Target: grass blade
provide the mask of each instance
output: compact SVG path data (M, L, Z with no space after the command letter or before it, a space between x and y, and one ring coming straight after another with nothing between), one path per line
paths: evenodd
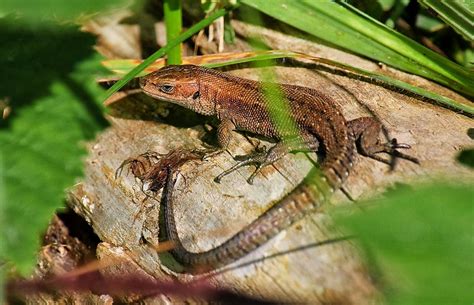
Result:
M267 14L329 43L353 52L388 64L401 70L422 76L440 83L469 96L474 96L474 76L471 71L462 67L391 29L345 3L337 2L274 0L270 2L263 0L242 0L242 2Z
M181 0L165 0L163 4L164 12L164 16L166 31L166 35L167 41L171 41L177 37L178 37L182 30L182 17ZM167 64L181 64L181 45L179 44L168 51L167 56Z
M438 16L448 24L456 31L463 36L469 41L474 41L474 2L468 1L425 0L419 0L420 3L438 14Z

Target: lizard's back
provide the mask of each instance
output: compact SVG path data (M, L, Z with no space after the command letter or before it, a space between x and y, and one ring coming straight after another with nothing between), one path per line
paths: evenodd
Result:
M315 89L294 85L265 83L241 78L221 73L212 70L211 74L202 75L201 86L217 104L217 115L220 120L230 118L237 128L267 137L279 139L300 135L305 142L317 141L326 157L323 163L323 171L327 172L336 188L343 182L345 173L352 162L354 146L354 141L340 108L332 99ZM280 118L279 125L285 127L294 123L298 128L299 135L295 135L291 128L287 129L277 128L275 122L274 117ZM281 105L282 96L287 101L289 108L273 107L271 116L268 104ZM334 171L324 168L334 167ZM286 113L288 109L292 110L290 114ZM335 173L337 177L333 177Z

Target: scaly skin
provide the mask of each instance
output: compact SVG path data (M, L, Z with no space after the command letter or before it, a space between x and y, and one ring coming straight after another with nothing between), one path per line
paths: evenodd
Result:
M220 122L218 129L218 143L222 149L227 147L233 130L241 130L278 140L294 138L300 136L308 149L312 150L321 149L325 155L320 171L313 169L303 181L291 192L258 218L232 237L216 248L200 253L188 252L180 241L176 228L171 200L172 184L170 176L165 194L165 218L167 234L176 247L171 251L177 260L195 272L208 271L229 264L254 250L283 230L309 213L316 211L347 178L353 166L355 151L355 143L359 140L359 153L383 161L376 153L385 152L404 157L417 163L416 159L401 154L394 148L409 148L408 145L398 144L394 141L387 143L379 143L378 136L381 128L379 123L370 117L361 118L348 122L335 102L321 92L314 89L292 85L280 84L281 95L263 94L262 83L237 77L210 69L191 65L182 66L168 66L141 79L140 84L145 93L157 99L178 104L204 115L216 116ZM279 134L268 113L266 103L283 95L288 101L291 111L287 118L295 123L299 129L299 135L287 134ZM259 164L267 165L282 157L289 150L297 150L301 148L290 141L280 142L270 150L266 157L258 159Z

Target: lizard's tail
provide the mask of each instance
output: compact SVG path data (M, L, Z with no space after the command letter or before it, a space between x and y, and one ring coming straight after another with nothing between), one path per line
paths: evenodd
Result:
M229 239L217 247L204 252L196 253L187 251L179 239L175 221L172 198L172 193L174 184L173 175L169 173L163 193L163 198L166 232L170 240L174 243L174 247L171 251L175 259L195 273L206 272L226 265L248 254L309 213L318 210L324 202L328 200L330 196L343 182L347 177L353 162L354 147L348 146L340 150L336 158L324 162L321 169L313 168L303 181L290 193L255 220ZM352 146L354 141L349 141Z

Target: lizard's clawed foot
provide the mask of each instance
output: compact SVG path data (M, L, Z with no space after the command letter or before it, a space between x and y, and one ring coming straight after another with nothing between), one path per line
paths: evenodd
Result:
M415 163L418 164L420 163L418 159L409 155L400 152L396 149L411 149L411 147L409 144L399 143L398 142L396 138L393 138L390 142L386 143L386 152L396 157L405 159Z
M238 161L235 165L228 169L223 172L214 179L215 182L220 183L221 179L229 174L242 167L249 165L256 165L255 171L251 174L247 180L248 184L253 184L254 178L265 166L273 164L276 160L280 159L281 155L276 153L276 150L273 148L268 151L264 145L262 148L258 148L255 152L249 155L241 156L236 156L234 159Z
M127 159L122 162L120 166L116 169L115 174L116 181L122 173L124 168L128 166L128 171L132 171L135 176L140 177L144 176L148 168L149 168L154 164L158 162L162 157L167 154L163 154L151 151L148 151L142 154L137 157L132 157Z
M136 157L126 159L119 167L116 172L116 178L120 175L124 167L128 167L132 174L142 182L142 190L145 195L149 191L156 193L162 188L166 179L168 169L177 170L183 165L189 161L194 160L198 160L202 158L203 152L194 150L180 149L175 149L166 154L162 154L154 152L147 152Z
M408 144L402 143L398 143L397 139L393 138L392 140L386 143L381 145L379 149L366 155L378 161L388 164L393 169L395 165L396 159L395 157L390 161L383 158L377 155L379 153L384 152L398 158L402 158L415 163L418 164L420 163L418 159L409 155L400 152L396 149L409 149L412 147Z
M207 148L204 150L202 150L198 152L202 154L201 160L203 161L207 161L212 158L224 152L225 150L218 148Z
M393 139L389 142L385 144L386 149L387 149L386 151L390 153L396 149L411 149L411 147L409 144L399 143L398 142L396 138L391 138Z

